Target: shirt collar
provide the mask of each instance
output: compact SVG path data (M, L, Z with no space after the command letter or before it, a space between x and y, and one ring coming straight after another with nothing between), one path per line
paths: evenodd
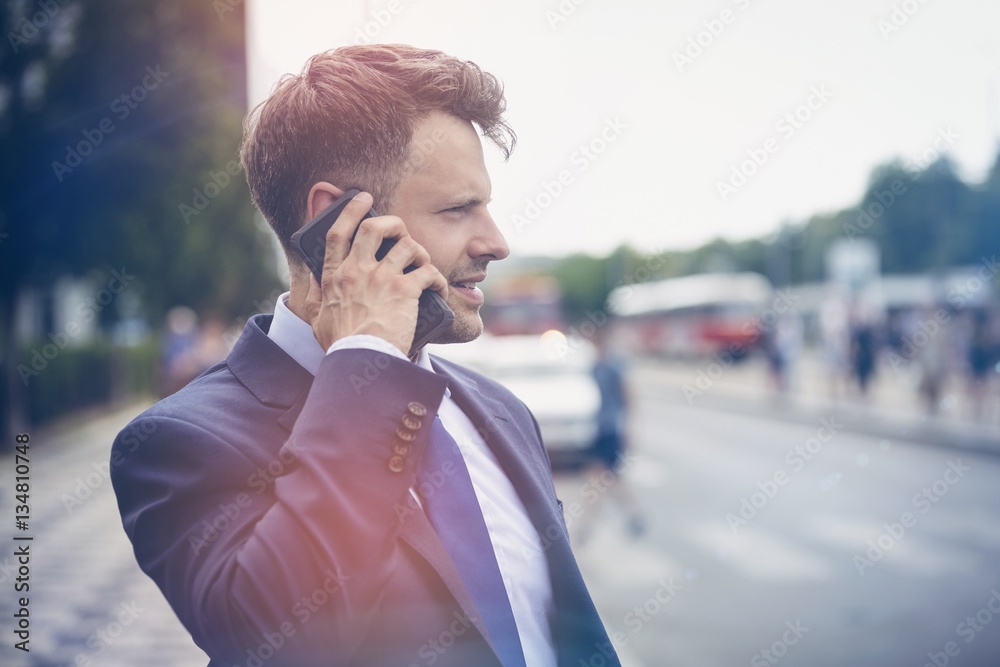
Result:
M325 355L324 351L316 339L311 326L296 315L287 307L287 301L290 293L286 292L279 296L275 304L274 315L268 334L273 341L296 362L310 373L315 376Z
M288 308L287 303L290 293L286 292L279 296L275 304L274 315L268 334L271 339L296 362L315 377L326 352L316 339L311 326L300 318ZM420 350L415 363L423 369L433 372L426 346ZM450 391L446 390L446 395L450 395Z
M426 347L419 349L417 358L415 362L418 366L424 369L429 371L434 372L430 362L429 355L427 351Z
M426 346L419 350L415 363L422 368L433 373L437 372L433 368L430 361L430 356ZM445 390L445 397L451 398L451 392L450 387L446 385Z

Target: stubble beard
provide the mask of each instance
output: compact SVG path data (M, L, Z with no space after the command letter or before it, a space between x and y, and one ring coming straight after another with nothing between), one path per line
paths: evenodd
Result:
M450 328L442 333L431 342L439 344L466 343L476 339L483 333L484 326L480 313L479 305L473 307L467 304L457 307L452 303L447 303L455 314L455 318Z
M456 316L452 325L432 342L440 344L465 343L476 339L484 332L484 325L480 314L481 306L469 302L460 295L451 293L450 284L462 276L466 276L472 273L486 273L488 262L480 264L478 262L465 269L453 271L448 277L449 287L449 293L446 302Z

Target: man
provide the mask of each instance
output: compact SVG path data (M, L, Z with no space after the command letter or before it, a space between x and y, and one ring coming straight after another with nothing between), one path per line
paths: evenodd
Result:
M241 154L252 196L284 247L291 275L290 292L278 299L274 315L254 316L227 359L139 417L117 436L112 455L113 479L125 527L141 567L155 580L194 639L212 658L212 665L420 665L473 666L619 664L570 550L537 424L522 402L490 380L420 351L408 360L421 291L436 289L455 313L454 325L436 342L458 343L475 339L482 331L480 290L489 262L506 258L509 249L487 210L491 187L476 126L508 155L514 143L500 83L471 63L410 46L345 47L312 58L300 76L283 78L271 96L248 117ZM329 232L321 282L316 281L290 247L290 235L351 187L362 188ZM386 237L398 241L381 262L373 256ZM372 205L382 216L360 220Z

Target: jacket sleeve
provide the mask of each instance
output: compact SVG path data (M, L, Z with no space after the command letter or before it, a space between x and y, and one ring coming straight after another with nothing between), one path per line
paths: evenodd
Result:
M112 456L112 476L124 524L142 568L155 580L198 645L213 658L228 664L246 664L253 654L265 659L272 651L282 665L335 665L349 662L379 606L380 594L398 564L399 511L415 481L416 471L447 381L405 360L366 350L334 351L325 358L290 434L264 467L251 458L230 429L220 429L173 414L167 417L142 416L116 438ZM255 424L249 419L241 437L255 438ZM403 414L407 415L407 441L398 436ZM148 434L138 445L126 432Z

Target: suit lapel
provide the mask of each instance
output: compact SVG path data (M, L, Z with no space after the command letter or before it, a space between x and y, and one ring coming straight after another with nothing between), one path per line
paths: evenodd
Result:
M313 380L312 374L297 363L266 335L274 315L256 315L247 321L243 333L226 359L227 365L236 378L263 404L290 408L288 412L279 419L279 423L290 430L302 407Z
M552 486L550 468L529 443L536 439L533 424L514 420L504 405L497 400L481 394L477 382L458 367L432 357L432 363L436 371L448 378L453 399L476 425L513 484L540 538L550 574L556 614L552 621L553 638L561 664L575 664L578 656L583 663L593 649L593 638L606 636L573 554Z
M401 520L399 534L400 538L409 545L433 567L461 607L465 615L473 624L487 642L499 661L499 655L481 616L449 554L423 511L418 511Z
M534 526L544 542L554 523L561 528L561 519L556 513L556 499L545 492L551 487L551 478L547 465L533 450L528 443L535 438L534 432L524 432L528 425L516 422L502 402L482 394L475 379L457 372L437 359L432 358L432 364L436 371L448 379L452 399L472 421L496 457L515 488Z

